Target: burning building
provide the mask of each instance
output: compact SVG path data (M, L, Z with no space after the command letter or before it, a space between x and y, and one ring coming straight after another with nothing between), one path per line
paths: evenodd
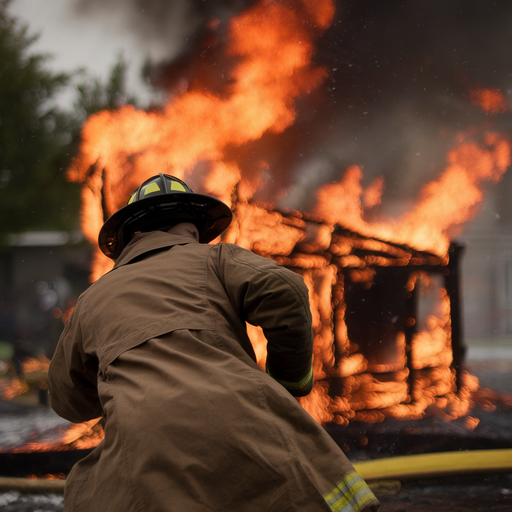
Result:
M427 408L436 408L453 418L466 414L470 407L469 394L479 384L464 371L462 364L464 350L461 332L461 302L459 286L459 267L463 247L454 243L444 256L356 233L339 225L331 226L298 212L282 213L251 204L239 204L235 209L235 222L225 237L264 256L271 257L302 275L309 289L314 323L315 344L313 365L316 383L311 395L301 400L305 408L322 423L334 422L345 425L352 421L378 422L387 417L407 419L423 417ZM260 364L264 366L266 341L258 328L248 327Z
M230 20L226 31L215 35L219 22L211 22L210 46L223 49L226 80L210 90L204 87L204 76L198 81L191 80L171 92L167 103L150 111L139 111L130 106L93 115L83 127L81 147L68 173L70 179L83 183L83 233L95 244L98 231L105 219L124 204L135 186L158 170L185 179L197 191L216 196L230 205L236 215L232 227L217 241L234 243L276 260L302 274L310 289L315 327L315 389L302 403L320 422L379 421L385 417L420 418L432 406L455 418L468 412L470 391L478 384L462 368L463 351L459 287L460 248L448 242L476 212L483 197L483 183L498 181L510 165L510 144L507 137L486 127L468 129L457 134L443 171L422 190L417 204L397 220L371 219L371 210L380 203L385 184L381 177L362 187L362 169L352 164L335 180L322 185L320 177L311 172L293 176L258 155L258 147L268 146L270 138L291 128L297 116L297 99L311 93L328 75L327 69L314 63L314 42L333 21L336 6L330 1L259 2ZM474 90L470 100L493 113L507 102L499 91ZM98 250L92 274L93 281L109 269L110 262ZM249 326L260 362L265 360L265 343L260 332ZM302 196L299 209L291 205L290 197ZM422 299L426 289L437 295L436 300Z
M100 227L109 216L126 203L131 193L143 180L161 171L185 180L197 192L210 194L226 202L234 212L234 222L217 242L234 243L279 262L302 275L310 291L315 336L314 359L315 388L300 402L321 423L379 422L386 418L415 419L431 414L450 419L462 417L472 408L471 397L479 382L465 370L461 315L460 270L463 247L454 242L464 223L475 216L483 200L485 183L498 183L510 165L510 137L486 123L468 125L440 133L437 152L444 150L442 164L420 190L418 200L391 218L377 211L386 191L386 180L375 172L368 180L348 141L353 135L345 129L337 144L346 151L343 159L335 158L326 172L319 164L330 159L311 149L327 132L333 147L333 135L311 113L335 107L333 77L339 76L338 68L324 66L316 62L315 45L337 19L335 5L331 0L291 0L279 2L257 2L225 24L213 19L208 23L208 59L200 66L196 55L183 76L176 76L176 65L155 69L156 79L169 88L167 101L149 110L138 110L131 106L92 115L83 128L81 145L68 174L69 179L82 184L82 231L95 247ZM468 93L459 103L493 116L508 108L507 98L499 89L473 88L459 80L459 87ZM260 365L264 366L266 342L258 328L247 326ZM91 280L95 280L111 268L111 262L98 250L94 257ZM319 90L327 82L328 108Z

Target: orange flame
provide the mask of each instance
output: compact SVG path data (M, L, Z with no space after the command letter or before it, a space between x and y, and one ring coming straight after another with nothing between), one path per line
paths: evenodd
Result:
M41 372L48 372L50 361L45 355L41 355L36 358L27 357L23 359L21 366L22 373Z
M95 447L103 438L103 430L98 422L98 418L79 424L73 424L65 433L62 439L62 444L67 445L71 445L75 449L87 449Z
M227 146L238 146L260 138L264 132L280 133L295 120L294 99L319 84L326 74L325 70L311 64L314 36L329 25L334 13L333 3L329 0L304 0L290 3L295 9L284 3L262 1L230 22L228 54L240 59L229 75L233 81L224 95L192 91L178 94L158 112L137 111L129 105L117 111L104 111L92 116L83 127L81 147L68 172L69 180L85 183L82 192L82 228L85 236L94 244L104 219L125 204L130 194L143 180L159 171L168 172L180 178L191 174L197 162L209 162L210 174L204 181L207 193L217 194L229 204L231 191L225 186L239 184L250 189L258 176L244 176L234 163L224 160ZM100 269L92 278L98 278L109 266L97 258ZM216 177L227 168L227 179L217 181ZM194 175L190 182L194 187Z
M10 400L17 396L21 395L25 393L30 389L27 383L19 378L15 377L7 383L2 383L1 390L1 398L4 400Z
M66 475L63 473L59 473L57 474L51 474L37 475L33 474L27 475L26 479L33 480L56 480L65 479Z
M448 154L448 165L438 179L423 187L420 200L414 208L397 221L370 223L364 220L364 207L361 199L366 193L360 184L362 172L358 166L349 167L339 182L323 186L317 193L318 202L312 211L313 216L331 225L338 224L365 235L412 246L420 250L427 250L439 255L445 255L449 245L450 238L457 234L457 229L476 215L479 205L483 198L482 181L498 182L511 163L510 140L496 133L486 133L481 143L466 141L461 135L461 143ZM376 194L381 186L371 189L373 204L380 201Z
M0 395L3 400L10 400L29 391L30 387L27 381L28 377L32 380L41 381L41 385L44 385L44 381L49 367L50 361L47 357L41 355L36 358L28 357L24 358L21 364L21 370L22 376L13 378L2 382L0 382Z
M96 447L104 437L104 433L101 425L97 418L83 423L70 425L63 433L59 440L52 442L29 442L22 446L10 449L9 452L16 453L36 452L57 451L84 450Z

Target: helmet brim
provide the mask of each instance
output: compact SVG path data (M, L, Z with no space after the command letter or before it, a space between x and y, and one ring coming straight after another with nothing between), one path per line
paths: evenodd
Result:
M162 227L172 224L174 220L197 222L200 243L207 243L219 236L229 225L232 219L232 213L229 207L221 201L211 196L186 192L176 192L178 193L159 194L142 199L127 205L117 211L106 220L99 233L98 242L101 251L110 258L117 259L124 248L123 233L137 221L142 221L146 218L150 217Z

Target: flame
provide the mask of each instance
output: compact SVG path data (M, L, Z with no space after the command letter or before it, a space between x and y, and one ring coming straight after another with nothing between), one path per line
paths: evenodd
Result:
M50 361L45 355L40 355L36 358L30 357L25 357L21 363L21 376L16 376L8 380L0 382L0 395L3 400L11 400L16 397L24 394L29 391L31 381L38 382L41 387L45 387L46 374L49 367Z
M449 335L451 326L449 297L445 289L441 289L437 311L429 316L427 320L427 329L418 332L413 338L411 346L411 356L413 369L418 370L429 367L448 367L452 364L451 341Z
M448 153L447 160L448 164L438 179L424 186L418 203L412 210L396 221L369 223L364 218L365 211L362 198L371 196L371 200L364 200L372 206L378 203L382 184L378 182L366 191L361 187L362 171L358 166L352 166L347 169L338 183L322 186L317 193L317 202L311 213L315 217L330 225L339 224L364 235L371 236L443 255L447 252L450 240L460 229L463 224L474 217L483 198L482 184L487 181L498 182L511 163L510 140L497 133L485 133L480 141L471 141L467 135L459 135L460 144Z
M483 198L481 183L486 181L495 182L499 181L511 163L510 140L496 133L485 133L482 143L463 141L447 155L448 165L440 177L423 188L421 200L417 207L403 218L399 235L395 240L407 243L419 249L430 250L438 254L446 253L449 243L449 239L455 235L462 224L473 218L478 211L477 207Z
M468 416L465 421L465 427L469 430L474 430L478 425L480 421L478 418L473 418L475 417Z
M11 453L41 452L52 451L86 450L96 447L104 437L103 429L98 419L94 419L83 423L70 425L67 429L63 431L60 439L53 442L29 442L22 446L7 450Z
M21 371L25 374L33 372L47 372L49 368L50 361L45 355L40 355L36 358L28 357L24 358L21 364Z
M75 449L87 449L95 447L104 437L102 428L98 418L79 424L73 424L65 433L62 439L62 444L71 446Z
M57 474L48 474L40 475L30 474L26 476L27 479L32 480L57 480L66 479L66 475L63 473L59 473Z
M230 21L227 54L238 59L230 74L231 84L223 94L192 90L175 95L159 112L145 112L126 106L117 111L104 111L90 117L83 128L80 149L67 173L70 180L82 183L82 229L86 237L94 244L104 219L125 204L131 192L145 179L158 171L168 172L180 178L191 175L197 162L207 162L209 170L205 178L206 192L217 193L230 204L230 194L235 186L252 189L264 164L245 174L225 156L225 149L259 139L266 132L280 133L295 120L294 99L315 87L326 75L326 71L311 64L314 38L329 25L334 14L334 6L330 0L303 0L288 3L262 1ZM94 280L110 268L101 255L96 255Z
M1 396L3 400L10 400L17 396L21 395L25 393L29 390L28 384L23 380L18 377L16 377L7 382L2 382L1 386Z

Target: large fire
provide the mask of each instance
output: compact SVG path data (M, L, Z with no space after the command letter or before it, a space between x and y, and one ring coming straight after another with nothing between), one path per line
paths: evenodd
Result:
M157 112L137 111L129 105L115 112L105 111L91 117L83 128L81 148L69 171L69 179L84 183L82 198L84 204L82 229L87 238L94 241L105 218L125 204L130 193L145 179L158 169L187 180L195 190L199 187L231 205L231 197L235 188L240 199L249 199L259 185L259 171L265 170L265 162L256 162L256 170L246 173L225 156L227 148L258 139L266 132L280 133L294 122L294 99L317 86L326 74L325 70L311 64L314 37L329 25L334 13L334 6L330 0L305 0L296 2L262 2L233 19L230 24L227 52L237 63L230 72L230 86L221 94L205 91L189 91L176 94ZM98 254L93 279L103 274L108 266L108 260ZM204 163L208 170L196 178L194 171L197 163Z
M263 0L230 21L227 54L234 58L228 86L221 92L191 90L174 93L158 111L141 111L129 106L91 116L83 128L81 147L68 172L70 180L82 183L82 231L94 246L101 225L112 213L126 204L129 195L143 180L161 171L185 179L196 191L211 194L226 202L234 211L234 222L218 242L232 242L274 259L301 273L310 291L315 336L314 369L316 382L313 392L300 403L320 422L381 421L385 418L419 418L431 413L450 419L467 416L479 391L478 380L454 365L451 335L450 301L443 286L438 293L437 309L428 315L422 326L412 327L416 320L406 316L403 329L395 330L384 347L366 350L350 336L345 285L359 286L362 291L372 288L378 267L412 268L403 274L403 290L409 294L431 288L431 276L422 267L446 268L450 240L467 220L475 215L482 200L484 182L498 182L511 162L509 138L499 133L476 128L461 134L447 156L447 164L435 180L424 186L415 207L394 221L368 221L366 211L379 203L384 184L381 178L363 189L361 168L355 165L343 170L337 182L326 184L314 192L315 202L307 211L288 211L254 200L255 193L279 181L279 170L255 158L248 167L235 160L229 148L245 146L267 134L282 132L295 122L295 101L320 84L328 72L313 63L314 41L330 24L335 13L332 0L293 0L278 2ZM499 90L473 89L470 100L492 114L509 108ZM258 328L247 326L260 364L264 365L266 340ZM94 281L111 268L111 262L97 250L91 277ZM467 426L474 429L476 420L468 417ZM277 194L277 200L287 193L285 188Z

